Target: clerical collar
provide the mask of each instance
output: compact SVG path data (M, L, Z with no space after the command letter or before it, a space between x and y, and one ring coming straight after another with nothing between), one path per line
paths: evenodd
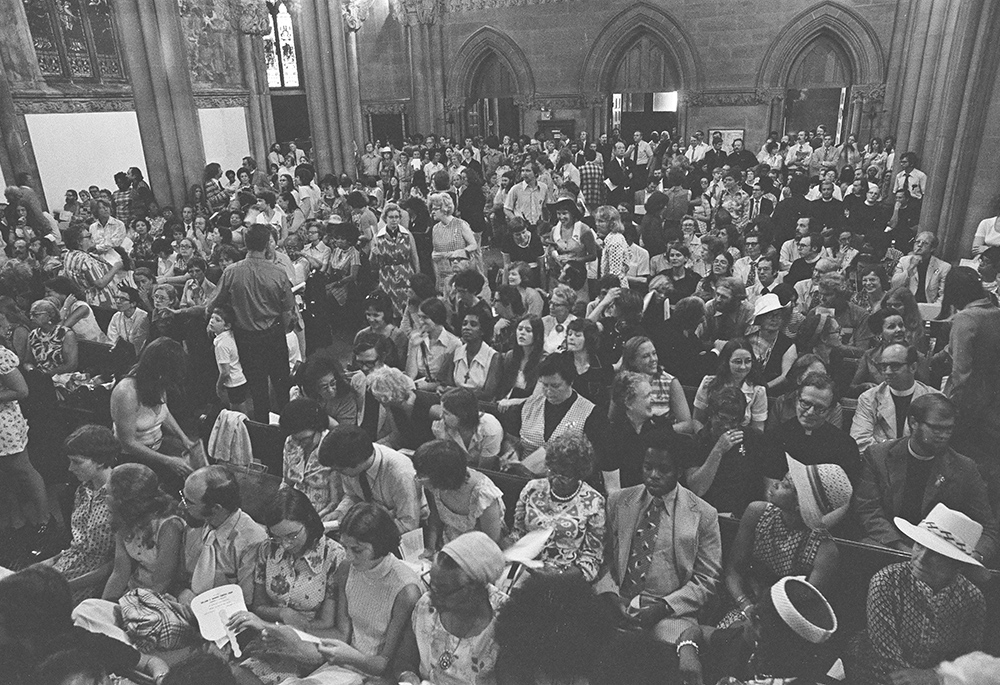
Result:
M923 456L916 453L913 449L911 444L912 440L908 440L907 443L908 450L911 456L916 459L922 461L932 461L935 457L934 455L928 456Z
M887 385L888 388L891 394L898 397L905 397L912 396L915 390L916 384L915 382L909 389L900 391L893 388Z

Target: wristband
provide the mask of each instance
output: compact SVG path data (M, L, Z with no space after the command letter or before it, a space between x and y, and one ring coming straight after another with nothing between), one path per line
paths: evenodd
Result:
M678 643L676 649L677 655L680 659L680 652L683 647L688 646L693 647L697 656L700 656L700 650L699 646L697 642L692 640L685 640Z

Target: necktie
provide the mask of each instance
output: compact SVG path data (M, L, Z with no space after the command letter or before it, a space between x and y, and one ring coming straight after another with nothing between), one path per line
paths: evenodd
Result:
M756 263L753 259L750 262L750 268L747 277L746 286L753 286L756 282Z
M359 482L365 502L374 502L373 494L370 482L365 472L361 472L358 477Z
M362 418L361 427L373 441L377 438L378 421L380 405L370 390L366 390L364 412Z
M203 539L203 547L192 572L191 589L196 596L215 587L215 583L217 563L217 553L215 548L216 534L215 529L209 529Z
M910 195L910 186L909 182L910 178L910 172L908 171L904 173L903 185L903 189L906 191L907 195Z
M759 201L755 199L751 199L750 218L752 220L757 216L759 209Z
M625 577L620 589L622 597L630 600L642 591L645 578L651 565L653 552L661 520L665 507L662 497L653 498L637 528L633 540Z

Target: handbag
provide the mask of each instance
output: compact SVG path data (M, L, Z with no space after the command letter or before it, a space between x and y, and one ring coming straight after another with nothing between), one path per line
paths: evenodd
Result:
M195 635L194 625L182 614L174 599L168 595L161 595L145 588L136 588L125 593L118 602L123 627L134 646L144 652L176 649L191 641Z

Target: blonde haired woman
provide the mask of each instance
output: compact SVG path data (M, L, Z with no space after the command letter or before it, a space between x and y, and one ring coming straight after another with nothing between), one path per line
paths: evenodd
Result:
M617 208L605 205L596 209L594 213L595 223L599 239L603 242L600 262L599 277L611 275L618 277L622 288L629 287L628 279L629 259L630 253L628 243L624 236L624 226Z
M455 205L450 195L444 192L431 194L429 203L432 219L436 221L432 229L432 258L438 291L447 294L451 291L450 281L453 274L471 267L481 270L481 264L477 263L479 255L479 248L474 234L466 222L454 216Z

